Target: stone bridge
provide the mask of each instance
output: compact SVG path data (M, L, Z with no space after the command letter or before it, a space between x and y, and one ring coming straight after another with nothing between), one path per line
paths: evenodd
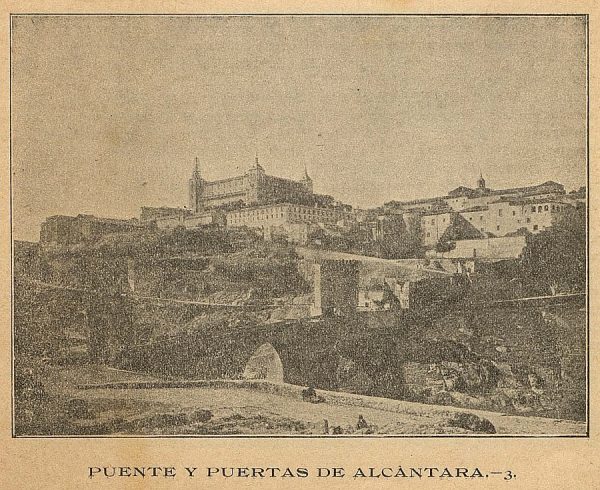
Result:
M56 303L57 295L66 296L58 303L73 306L72 321L87 323L89 360L125 369L184 379L225 379L260 378L306 386L398 398L403 397L406 387L406 363L416 363L422 366L437 362L474 363L483 358L521 368L533 364L580 379L585 379L586 316L584 296L576 296L448 307L426 312L398 311L362 312L344 317L335 316L284 322L256 324L249 320L230 325L225 321L219 326L196 323L190 332L185 327L190 320L207 311L207 307L190 305L155 306L181 322L173 335L149 336L143 330L155 332L156 325L141 324L132 312L131 301L119 295L106 295L103 299L76 291L50 291L40 286L38 293L49 304ZM152 311L145 318L156 322L156 315ZM76 311L85 310L85 322ZM60 317L68 321L64 310Z
M284 322L265 325L195 332L177 338L124 349L117 363L120 368L151 372L162 375L195 379L267 379L272 381L330 389L356 391L364 393L383 392L396 395L401 388L401 359L396 354L403 335L398 327L384 331L381 324L377 324L376 315L371 314L348 318L332 318ZM379 322L394 324L389 315Z
M515 365L538 364L560 370L565 363L571 363L570 371L585 370L585 312L580 300L568 303L527 306L504 305L467 311L459 310L439 312L434 316L422 316L404 312L365 312L349 317L335 317L197 331L167 340L125 348L118 360L118 367L189 379L262 379L327 389L390 397L402 397L405 389L404 363L409 362L429 363L434 362L477 363L482 357ZM500 350L488 345L484 338L501 339Z

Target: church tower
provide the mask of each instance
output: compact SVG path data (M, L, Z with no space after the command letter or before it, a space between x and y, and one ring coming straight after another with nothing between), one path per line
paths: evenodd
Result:
M191 177L189 181L188 206L191 211L195 213L199 212L202 208L202 193L203 181L200 174L199 165L199 160L196 156L194 170Z
M313 182L309 175L308 174L306 164L304 167L304 175L301 181L304 185L308 191L308 192L312 194L313 192Z
M480 175L478 180L477 183L477 187L482 190L486 189L486 182L482 175L481 171L480 170Z
M254 163L246 173L246 177L248 184L246 191L246 202L250 204L257 204L261 202L263 198L263 189L266 176L264 169L259 163L258 155L256 155Z

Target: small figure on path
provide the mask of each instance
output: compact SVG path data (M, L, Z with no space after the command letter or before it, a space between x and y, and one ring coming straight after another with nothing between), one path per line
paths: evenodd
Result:
M356 427L358 430L368 428L368 424L362 415L361 413L358 418L358 421Z

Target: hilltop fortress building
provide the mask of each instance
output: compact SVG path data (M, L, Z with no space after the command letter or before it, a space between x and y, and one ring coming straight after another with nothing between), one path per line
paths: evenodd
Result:
M142 208L142 221L154 221L159 228L173 228L181 226L188 228L210 225L261 228L266 239L280 234L297 243L306 243L310 227L322 225L334 226L339 222L352 218L352 207L335 201L332 196L313 193L313 183L305 167L303 177L299 181L268 175L256 158L254 164L244 174L221 180L209 181L202 178L197 157L195 167L188 182L188 205L187 209L167 208Z
M253 166L242 175L215 181L207 181L201 177L197 157L195 168L188 184L189 192L189 209L196 214L206 209L225 205L242 203L247 206L251 206L285 202L312 205L317 200L313 192L313 183L305 168L303 180L297 181L268 175L258 161L258 156ZM320 196L322 200L329 196Z

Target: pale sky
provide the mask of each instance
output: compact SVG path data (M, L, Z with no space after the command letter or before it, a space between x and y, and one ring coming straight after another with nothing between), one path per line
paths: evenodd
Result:
M586 184L586 74L585 25L583 17L241 17L129 17L13 17L12 64L12 143L14 231L16 239L38 240L40 223L49 215L86 213L110 217L138 217L140 206L187 205L187 182L197 155L204 178L211 180L236 175L252 165L256 152L268 174L299 179L306 163L316 190L358 207L372 207L390 201L443 195L458 185L474 186L481 168L489 187L500 188L557 181L572 189Z

